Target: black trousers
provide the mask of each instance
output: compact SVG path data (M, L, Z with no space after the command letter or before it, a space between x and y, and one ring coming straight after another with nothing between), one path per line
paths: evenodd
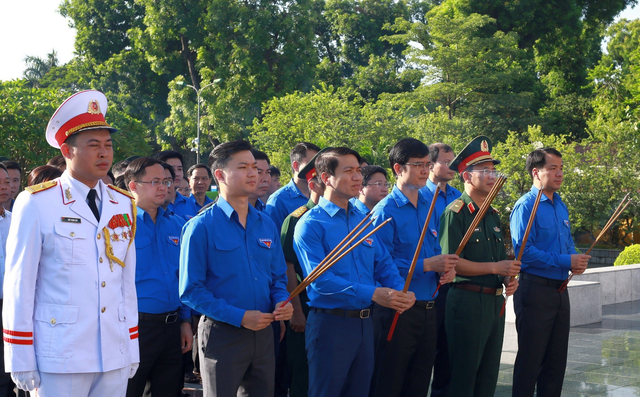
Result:
M386 340L396 311L376 304L373 311L375 344L375 359L374 374L370 396L381 397L425 397L428 391L431 374L435 358L436 350L437 316L435 307L428 308L415 306L400 315L391 341Z
M451 287L450 283L441 285L435 300L437 319L437 335L436 354L433 371L433 379L431 385L430 397L449 397L449 386L451 378L451 373L449 357L449 350L445 325L445 317L446 301L448 293Z
M274 393L275 365L273 330L271 326L259 331L254 331L244 328L238 328L232 325L202 316L198 327L200 356L200 366L203 383L204 397L233 397L238 396L261 397L272 397Z
M164 322L144 320L144 313L139 316L139 333L140 365L134 377L129 379L126 396L131 397L151 396L156 397L162 396L173 397L180 396L184 377L183 370L183 359L181 349L181 323L178 317L175 322L168 324Z
M518 351L514 367L512 397L525 397L532 396L537 385L537 397L560 396L566 367L570 324L570 304L568 290L561 294L557 292L557 284L545 285L539 283L541 278L532 279L523 274L519 287L514 296L514 308L516 316L516 327L518 334Z

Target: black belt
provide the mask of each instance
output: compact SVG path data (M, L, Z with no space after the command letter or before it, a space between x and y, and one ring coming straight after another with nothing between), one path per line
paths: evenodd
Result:
M475 292L498 296L502 295L503 289L501 288L494 288L482 286L476 284L468 283L454 283L451 288L457 288Z
M435 301L428 301L416 300L414 306L421 308L427 309L428 310L433 308L435 304Z
M314 312L332 315L342 317L358 318L365 319L371 317L371 308L368 308L360 310L331 309L313 308Z
M551 279L549 278L539 276L526 273L522 272L520 276L522 280L528 280L534 283L538 284L552 287L557 289L564 284L564 280Z
M140 322L141 321L158 322L162 322L168 324L175 323L178 319L178 312L176 311L174 312L170 312L158 314L152 314L139 312L138 317Z

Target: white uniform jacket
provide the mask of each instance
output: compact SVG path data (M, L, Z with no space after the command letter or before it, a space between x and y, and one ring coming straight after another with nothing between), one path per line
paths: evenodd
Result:
M136 249L131 241L133 225L127 225L128 220L135 220L135 205L130 197L99 181L95 188L101 190L101 221L97 221L85 200L74 188L66 171L58 180L35 186L35 192L24 191L17 198L13 213L13 221L8 235L3 308L5 363L7 372L31 371L35 370L52 373L79 373L111 371L139 362L137 300L135 286L135 269ZM106 234L114 255L124 266L108 258Z

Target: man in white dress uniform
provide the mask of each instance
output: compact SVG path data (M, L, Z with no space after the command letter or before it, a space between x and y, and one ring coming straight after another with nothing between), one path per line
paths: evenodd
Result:
M135 230L136 207L128 193L101 181L111 166L113 155L111 133L116 130L104 121L108 102L101 92L91 90L77 93L69 98L59 107L47 126L46 137L49 144L60 149L68 167L59 179L29 187L17 197L8 238L4 286L3 331L6 370L20 389L32 391L36 388L38 397L57 396L125 396L128 378L134 375L139 362L135 268L136 251L133 242Z

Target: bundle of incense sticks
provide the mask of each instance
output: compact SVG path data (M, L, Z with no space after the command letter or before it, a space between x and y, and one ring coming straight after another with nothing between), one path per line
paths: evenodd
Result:
M308 286L346 255L392 220L391 217L379 225L354 244L351 245L371 224L374 220L373 218L362 227L363 223L371 216L371 212L319 263L316 267L291 293L289 297L280 307L284 306L288 303L296 296L300 294Z
M599 234L590 247L586 253L586 255L590 255L589 254L599 240L604 236L617 220L622 213L629 205L632 201L629 197L630 193L627 193L623 198L614 212ZM566 289L569 283L573 276L572 272L558 290L559 293L563 293Z
M499 173L496 179L495 183L477 213L459 245L458 249L456 250L455 255L460 255L472 234L484 216L507 179L507 175ZM432 297L434 298L439 289L441 284L439 284L436 289Z
M536 197L528 222L517 258L515 259L520 262L524 252L524 251L531 229L533 222L534 222L538 207L544 190L544 185L539 190ZM506 296L501 309L500 316L504 314L505 309L509 296ZM519 275L515 277L519 278Z
M407 293L416 265L426 234L439 192L440 192L440 181L436 187L430 207L424 224L421 233L408 273L403 290L404 293ZM400 313L396 312L389 332L387 337L387 341L391 341Z

